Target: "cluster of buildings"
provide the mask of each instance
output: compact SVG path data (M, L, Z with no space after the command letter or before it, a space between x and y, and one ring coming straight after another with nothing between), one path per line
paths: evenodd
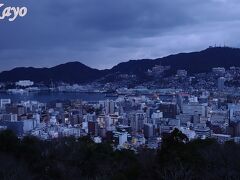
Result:
M33 135L45 140L67 136L73 136L78 137L90 135L97 144L106 141L113 143L116 148L129 148L136 149L139 147L146 146L150 148L156 148L160 146L162 136L172 131L176 128L183 132L190 140L198 138L204 139L209 138L216 138L219 142L223 142L231 140L238 142L240 138L240 103L227 103L225 108L221 107L222 100L212 98L209 92L204 92L198 97L183 92L175 94L168 94L167 102L159 95L145 96L147 95L137 96L121 96L114 100L107 100L95 102L86 102L77 100L64 102L59 102L46 104L34 101L11 102L11 99L1 99L0 102L0 129L11 129L20 137L27 135Z
M73 136L77 137L86 136L90 136L97 144L106 141L112 143L115 148L124 148L136 150L141 147L158 148L161 144L163 135L170 133L176 128L186 135L190 140L199 139L213 138L222 143L230 141L240 142L240 96L238 87L231 87L226 85L226 82L230 82L240 75L240 69L235 67L225 70L225 68L217 67L207 74L198 74L194 76L188 75L187 70L178 70L175 76L161 79L168 82L168 88L157 88L144 84L133 88L123 87L116 89L117 97L110 100L102 100L94 102L90 102L78 100L59 101L48 103L43 103L35 101L30 101L12 102L11 99L0 99L0 130L5 129L11 129L20 137L27 135L33 135L45 140L67 136ZM158 66L147 73L153 74L156 76L169 68L167 67ZM18 82L18 86L29 86L30 82ZM74 88L80 89L83 87L75 85Z

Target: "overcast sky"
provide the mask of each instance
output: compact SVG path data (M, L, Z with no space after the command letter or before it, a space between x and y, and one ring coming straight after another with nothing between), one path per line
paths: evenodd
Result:
M239 41L240 37L240 5L239 0L4 0L5 6L25 6L29 9L26 17L19 17L13 22L0 20L0 71L19 66L50 67L62 63L73 61L78 61L95 68L110 68L120 62L131 59L154 58L165 56L173 53L194 51L198 51L206 48L211 45L218 44L236 47L240 47Z

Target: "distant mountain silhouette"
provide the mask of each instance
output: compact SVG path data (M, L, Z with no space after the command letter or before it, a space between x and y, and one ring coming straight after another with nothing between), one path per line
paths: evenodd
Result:
M228 68L232 66L240 66L240 48L220 47L211 47L199 52L181 53L160 58L152 60L147 59L141 60L129 60L131 61L121 63L111 69L111 72L127 73L131 73L139 75L143 72L145 72L150 69L156 65L171 66L170 72L171 74L176 73L177 70L181 69L185 69L191 74L197 73L206 72L210 71L213 67L223 67Z
M105 75L105 71L101 71L96 69L93 69L79 62L68 62L70 63L63 64L50 68L36 68L30 67L26 68L24 67L16 68L10 71L5 71L1 73L0 74L0 81L7 81L14 82L20 80L26 80L24 79L31 80L37 82L46 82L57 81L82 83L92 81L96 79Z
M240 48L220 47L211 47L199 52L183 53L172 55L165 57L156 59L130 60L130 61L121 63L108 70L100 70L91 68L79 62L71 62L64 64L59 65L51 68L31 68L33 67L26 68L22 67L0 73L0 81L7 81L14 82L19 80L28 79L37 82L44 82L57 81L83 83L94 81L107 75L119 73L122 74L134 74L139 77L143 76L148 69L150 69L156 65L167 65L171 66L169 73L174 74L179 69L185 69L191 74L210 71L212 67L223 67L228 68L232 66L240 66Z
M167 57L161 58L154 61L159 62L163 65L169 65L172 67L170 71L175 72L179 69L185 69L191 74L197 73L206 72L210 71L213 67L223 67L228 68L232 66L240 66L240 49L238 48L222 47L211 47L207 49L199 52L186 53L182 53L175 55L171 55Z

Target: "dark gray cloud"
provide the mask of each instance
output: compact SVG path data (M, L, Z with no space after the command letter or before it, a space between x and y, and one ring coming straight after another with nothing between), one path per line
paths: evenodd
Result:
M47 66L51 66L69 61L80 61L92 67L101 68L108 68L122 61L130 59L154 58L183 51L187 52L189 51L200 50L210 45L225 43L230 46L239 47L238 39L240 35L240 3L236 0L206 0L202 1L196 0L123 0L119 1L111 0L42 0L38 2L31 0L6 0L2 2L8 5L28 6L28 15L23 18L17 18L14 22L0 21L0 62L1 66L0 70L4 70L17 66L34 66L38 67Z

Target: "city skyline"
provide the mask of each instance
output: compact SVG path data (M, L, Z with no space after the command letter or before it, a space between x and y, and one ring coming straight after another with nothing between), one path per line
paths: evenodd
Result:
M119 0L42 0L38 2L29 0L1 0L0 5L0 179L45 179L58 180L97 179L122 180L165 179L240 179L240 102L240 10L240 3L236 0Z

